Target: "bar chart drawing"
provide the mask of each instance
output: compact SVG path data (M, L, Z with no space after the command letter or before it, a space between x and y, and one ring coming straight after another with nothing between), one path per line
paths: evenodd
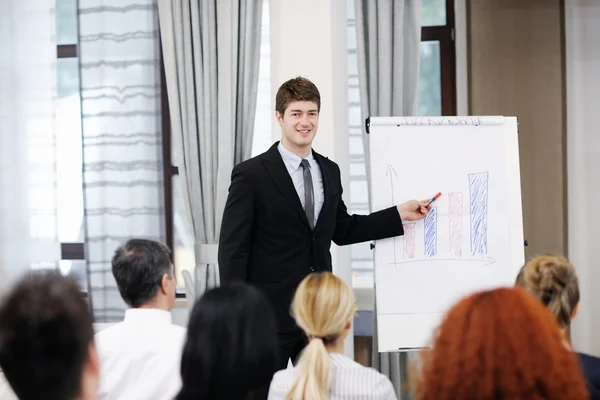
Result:
M426 263L433 265L439 262L475 263L483 266L496 263L495 259L488 254L488 218L490 175L488 171L472 173L467 171L461 176L462 184L454 186L452 191L448 191L445 198L439 202L438 206L433 206L424 220L419 221L403 222L403 236L392 238L392 249L389 265L417 264ZM392 165L387 165L386 176L389 180L390 198L391 204L395 204L395 181L398 177Z
M449 203L448 211L449 219L449 249L451 254L458 257L462 256L462 231L463 197L463 192L452 192L448 193Z
M403 226L404 230L403 241L403 259L415 259L415 223L413 222L411 223L404 223Z
M482 255L487 254L488 244L487 240L488 236L487 226L488 222L488 190L489 176L488 172L482 172L478 173L473 173L469 174L470 217L470 246L472 255Z
M433 207L425 219L424 224L424 239L425 243L424 247L425 255L429 257L434 257L437 253L437 207Z

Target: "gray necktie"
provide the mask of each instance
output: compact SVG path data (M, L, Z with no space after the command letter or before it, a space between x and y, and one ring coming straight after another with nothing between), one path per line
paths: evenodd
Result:
M310 163L304 159L300 162L303 169L304 190L305 194L305 212L311 229L314 229L314 195L312 177L310 169Z

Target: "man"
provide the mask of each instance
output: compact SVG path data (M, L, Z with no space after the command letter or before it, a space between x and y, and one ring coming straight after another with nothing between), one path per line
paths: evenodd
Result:
M281 141L259 156L241 163L233 169L231 183L222 221L218 256L221 282L241 280L248 282L263 290L271 301L276 312L281 359L279 367L285 368L289 358L294 361L306 343L306 339L294 322L289 312L291 301L297 286L306 275L314 271L332 271L330 248L332 240L340 246L366 241L381 239L403 234L402 221L412 221L424 218L429 210L426 201L419 202L415 200L365 216L348 214L343 200L340 172L338 165L312 150L312 143L318 128L321 95L315 85L308 80L299 77L286 82L280 87L276 96L276 116L281 128Z
M130 307L125 313L124 321L95 334L101 365L101 374L99 398L115 400L143 399L164 400L173 398L181 387L180 368L181 356L186 332L184 328L172 324L170 311L175 301L176 283L173 265L170 260L170 251L166 246L150 240L132 239L116 250L112 260L112 270L121 296Z
M18 399L23 400L91 400L96 398L99 372L98 358L94 342L92 318L87 304L76 281L54 272L35 272L16 284L4 300L0 308L0 365L7 380Z

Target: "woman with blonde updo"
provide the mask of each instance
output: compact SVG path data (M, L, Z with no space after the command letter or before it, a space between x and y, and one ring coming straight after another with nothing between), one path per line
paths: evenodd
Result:
M553 313L557 321L563 330L564 343L567 347L571 348L568 332L572 319L576 316L580 297L578 279L573 266L566 258L556 255L541 255L533 258L522 267L516 279L516 285L521 287L538 299ZM600 359L589 355L578 353L579 359L592 399L600 399Z
M520 286L537 298L552 312L563 329L569 328L572 319L576 314L580 297L578 281L574 268L566 258L556 255L542 255L533 258L522 267L516 279L516 286Z
M299 285L292 303L292 313L298 325L308 336L309 342L303 351L297 366L280 371L275 374L271 383L268 400L334 400L343 399L396 400L396 395L389 379L372 368L367 368L344 356L344 340L349 332L356 309L355 299L352 290L340 279L329 272L309 274Z

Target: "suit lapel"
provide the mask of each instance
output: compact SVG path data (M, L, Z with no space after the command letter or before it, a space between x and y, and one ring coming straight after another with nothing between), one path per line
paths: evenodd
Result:
M284 195L291 205L295 212L297 212L300 217L306 226L306 227L310 229L309 223L295 187L285 165L277 148L278 142L276 142L263 156L262 162L271 178L280 192Z
M330 170L327 166L325 162L325 157L324 157L313 150L313 155L315 159L319 165L321 172L324 194L324 202L320 213L315 226L315 230L321 225L322 217L323 213L329 206L332 200L332 190L334 190L334 181L333 176Z

